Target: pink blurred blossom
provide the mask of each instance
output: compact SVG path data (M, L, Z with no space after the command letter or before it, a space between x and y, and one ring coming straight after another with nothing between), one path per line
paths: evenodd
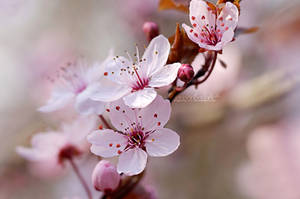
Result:
M54 84L49 79L49 77L54 77L59 68L65 65L70 62L74 62L78 57L74 47L71 41L64 32L58 31L48 31L40 36L32 45L33 45L32 49L28 53L27 66L29 71L32 76L30 84L32 88L31 96L35 103L40 105L44 103L48 98L53 90ZM76 113L70 104L63 109L52 114L47 118L57 121L63 119L63 121L68 121L72 120Z
M88 117L84 118L79 118L70 124L63 124L60 130L56 131L49 131L42 133L35 134L32 138L31 141L32 148L22 147L21 146L17 147L17 153L32 163L30 165L30 170L34 175L45 178L52 177L62 174L64 166L64 159L79 155L88 151L88 144L85 138L88 133L95 129L96 122L96 118Z
M299 121L292 121L284 123L271 125L258 128L250 135L248 142L248 150L250 161L241 168L238 175L238 181L242 192L254 199L296 199L300 198L300 192L299 188L300 178L300 144L299 146L300 138L300 128Z

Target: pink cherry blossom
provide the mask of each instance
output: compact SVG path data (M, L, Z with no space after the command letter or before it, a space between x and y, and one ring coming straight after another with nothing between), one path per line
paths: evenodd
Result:
M167 61L170 49L170 44L167 38L161 35L159 35L152 40L145 51L144 55L140 59L138 49L136 55L136 60L132 60L129 54L129 60L124 57L117 56L108 62L104 74L107 78L114 82L118 83L121 87L117 87L114 89L108 89L100 86L91 98L95 100L106 101L111 101L111 98L115 98L115 95L122 95L125 103L127 105L134 108L143 108L150 104L155 98L157 94L155 88L169 85L171 83L175 80L178 70L181 65L180 63L165 65Z
M88 133L95 129L96 122L96 118L87 117L83 118L79 118L70 124L63 124L59 131L48 131L43 133L39 133L34 135L31 140L32 148L22 147L17 147L17 153L34 164L35 167L39 167L39 165L44 165L44 172L47 168L55 173L63 166L63 160L72 156L75 156L87 151L88 147L87 143L85 139Z
M227 2L218 15L216 8L214 9L208 5L206 1L200 0L192 0L189 7L190 13L190 20L193 27L192 28L184 24L182 25L186 32L189 38L194 42L198 44L200 48L217 51L222 50L227 43L231 42L234 36L234 31L237 25L239 12L237 8L233 3Z
M57 74L56 78L49 78L55 85L51 96L46 105L39 108L39 111L46 112L50 112L58 110L70 103L74 103L75 108L79 113L83 115L96 114L100 114L104 111L104 107L105 103L100 101L95 101L90 99L90 95L98 84L101 84L100 81L103 75L103 68L111 56L110 56L101 64L95 63L91 66L88 66L88 64L82 60L81 60L76 63L68 63L65 67L61 67Z
M141 173L144 169L146 165L148 155L157 157L166 156L174 152L178 147L180 143L178 134L171 130L163 127L167 122L170 116L171 110L170 102L168 100L164 100L161 96L157 96L155 100L148 106L142 109L131 108L125 105L123 101L119 100L111 103L107 111L108 112L112 123L117 130L116 132L110 129L100 130L95 131L88 136L88 141L92 144L91 151L95 154L106 158L120 155L119 156L119 161L117 167L118 173L124 173L127 175L135 175Z

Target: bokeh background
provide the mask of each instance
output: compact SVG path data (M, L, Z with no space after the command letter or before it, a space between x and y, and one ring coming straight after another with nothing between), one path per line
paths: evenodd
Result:
M219 62L210 79L196 90L191 88L178 98L173 105L172 117L168 126L181 134L181 145L177 152L165 158L150 158L144 183L156 192L158 198L167 199L173 198L240 199L299 199L300 165L299 83L300 51L300 0L243 0L241 4L240 27L259 27L259 31L253 34L241 35L224 49L220 59L227 63L227 69L223 68ZM0 181L0 198L6 199L59 198L86 197L72 171L67 168L63 176L47 179L34 175L27 162L16 154L15 149L18 145L28 146L32 135L50 128L57 128L61 122L71 120L74 113L66 111L59 111L52 114L42 114L35 110L48 99L51 83L47 77L54 75L57 68L69 61L82 57L90 61L102 61L112 48L118 54L123 54L125 49L133 52L136 42L142 50L147 43L142 27L145 21L155 21L159 26L162 34L169 37L173 34L177 23L189 23L187 14L172 10L158 11L158 0L51 0L0 0ZM97 161L96 156L85 157L80 166L84 171L86 179L90 179L91 172ZM193 63L194 68L200 67L204 60L200 55Z

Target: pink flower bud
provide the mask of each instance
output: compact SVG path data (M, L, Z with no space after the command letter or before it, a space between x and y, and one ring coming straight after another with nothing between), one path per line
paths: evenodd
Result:
M92 177L92 182L96 190L101 191L107 193L109 193L113 191L118 187L120 180L120 176L117 171L114 165L112 165L109 161L105 160L101 160L96 166L93 172Z
M143 26L143 30L146 35L148 42L149 42L155 37L159 35L159 28L157 24L153 22L145 22Z
M178 78L182 81L186 82L190 81L193 77L194 75L194 71L192 66L188 64L182 64L178 71Z

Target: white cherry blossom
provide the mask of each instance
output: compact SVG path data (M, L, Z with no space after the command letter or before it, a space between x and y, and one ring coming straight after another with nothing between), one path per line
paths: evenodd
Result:
M119 161L117 167L118 173L124 173L127 175L135 175L141 173L144 169L146 165L148 155L157 157L166 156L174 152L178 147L180 143L179 136L177 133L167 128L163 128L169 119L171 111L170 102L158 95L154 101L150 105L145 108L131 108L125 105L121 99L110 104L110 106L107 110L113 126L118 130L116 131L109 129L99 130L95 131L88 136L88 141L92 144L91 148L91 152L105 158L111 157L119 155Z
M117 96L122 96L125 103L127 105L134 108L143 108L150 104L155 98L157 94L154 88L170 85L175 79L181 64L177 63L166 65L170 49L170 44L167 38L161 35L159 35L152 40L145 51L144 55L140 58L138 50L135 56L135 60L133 60L128 53L129 59L119 56L117 56L107 63L104 75L112 81L120 85L120 87L111 88L99 87L98 89L91 98L95 100L104 101L110 101Z
M109 56L102 64L95 63L90 67L85 61L81 60L76 63L70 63L65 66L60 68L55 78L49 78L54 83L54 87L51 96L46 105L42 106L38 110L42 112L50 112L58 110L64 107L70 103L74 103L75 108L80 114L84 115L97 114L101 114L104 110L105 102L97 101L91 99L90 95L96 87L98 87L103 76L103 69L108 60L108 59L113 56Z
M192 27L190 27L185 24L182 25L186 32L188 36L191 40L199 45L199 47L207 50L211 50L218 51L222 50L225 45L233 40L234 35L234 31L237 25L238 21L239 12L237 7L233 4L227 1L220 13L218 9L213 4L209 4L205 1L201 0L192 0L190 4L189 11L190 11L189 16Z

